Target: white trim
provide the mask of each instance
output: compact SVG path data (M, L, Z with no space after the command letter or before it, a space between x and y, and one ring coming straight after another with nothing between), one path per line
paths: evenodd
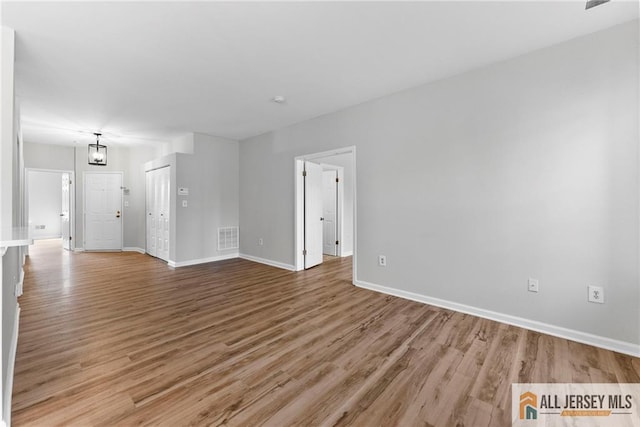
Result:
M67 173L71 182L69 189L70 197L70 208L69 213L70 231L69 235L71 239L70 245L70 249L73 250L75 246L75 239L76 211L75 213L76 205L76 185L75 170L69 170L47 169L37 168L28 168L24 167L24 188L25 198L24 202L26 209L25 208L28 223L29 209L29 171L39 172L58 173L62 174ZM75 160L76 150L74 146L74 166L75 164ZM32 240L45 239L48 237L40 237ZM57 238L61 238L61 236L57 236Z
M167 264L171 267L181 267L200 264L225 260L229 259L238 258L239 254L236 252L228 254L200 259L197 259L185 261L176 262L171 260L167 261Z
M259 263L275 267L291 271L296 271L295 265L292 265L276 261L271 260L240 253L239 257L243 259Z
M83 247L75 247L73 250L73 252L77 252L78 253L83 252L85 251Z
M11 426L11 403L14 374L15 362L16 357L19 327L20 308L19 304L16 304L16 308L13 333L10 344L6 380L6 386L3 391L5 392L3 403L3 414L2 425Z
M355 285L362 288L419 302L499 322L546 334L618 352L640 358L640 345L628 342L616 340L606 337L591 334L519 317L483 309L454 302L431 297L407 291L400 290L359 280L354 280Z
M341 257L346 257L351 256L353 255L353 251L346 251L341 254Z
M60 239L61 239L61 235L44 235L42 236L31 236L34 241L41 240Z
M146 254L146 252L144 249L137 247L123 247L122 251L125 252L137 252L142 254Z
M15 288L15 294L16 298L21 296L23 293L23 286L24 282L25 272L23 268L20 268L20 278L18 282L16 283Z

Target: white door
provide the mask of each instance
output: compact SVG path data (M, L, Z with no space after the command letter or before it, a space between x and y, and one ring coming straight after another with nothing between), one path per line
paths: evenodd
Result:
M338 193L337 189L338 183L338 172L335 170L327 170L323 172L323 253L328 255L337 256L337 247L338 243L337 232L337 203Z
M304 189L304 268L307 269L322 263L323 257L323 200L322 196L323 176L322 166L305 161Z
M169 259L170 227L170 167L169 166L146 172L146 219L147 217L146 230L147 253L151 255L167 261Z
M146 248L147 255L157 256L157 246L156 248L157 237L156 233L157 229L156 223L157 219L156 220L155 191L155 177L156 179L155 171L147 171L146 174Z
M62 245L65 250L70 250L71 231L70 224L71 201L70 192L70 186L71 182L69 173L62 173L61 178L62 192L61 196L62 200L61 206L62 206L60 215L61 219L61 227Z
M122 250L122 172L111 173L85 172L84 179L84 200L85 210L84 245L85 250Z

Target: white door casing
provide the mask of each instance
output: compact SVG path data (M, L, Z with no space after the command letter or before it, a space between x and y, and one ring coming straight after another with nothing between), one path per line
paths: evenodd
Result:
M349 146L322 152L313 153L297 156L293 160L295 200L294 207L295 211L294 218L294 264L291 266L294 271L300 271L304 269L304 202L304 183L303 174L305 161L313 160L318 163L322 163L325 159L343 154L348 155L349 169L352 179L350 182L350 195L353 199L353 211L349 213L352 220L353 231L351 236L353 242L353 252L347 255L353 255L352 270L354 284L356 281L358 268L357 210L356 177L356 146ZM342 206L345 203L339 203L338 208L338 235L341 236L343 232L340 218L342 214ZM344 185L339 185L339 200L344 200ZM347 182L343 179L345 173L342 168L338 168L338 172L342 183ZM341 243L338 247L339 256L343 256Z
M324 170L323 175L323 253L328 255L337 256L338 238L337 230L338 178L338 174L337 170Z
M84 172L84 250L122 250L122 172Z
M323 216L323 206L322 193L323 179L322 166L309 162L305 162L304 166L305 170L304 177L304 268L307 269L322 263L323 259Z

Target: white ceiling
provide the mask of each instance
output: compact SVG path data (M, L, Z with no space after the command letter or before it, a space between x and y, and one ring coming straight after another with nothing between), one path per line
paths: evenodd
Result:
M102 131L111 143L129 144L170 140L193 131L235 139L246 138L418 85L476 68L618 24L638 17L638 1L615 0L585 12L583 0L577 1L361 2L1 2L2 24L16 30L16 92L20 101L24 138L28 142L66 144L91 140L93 131ZM286 96L287 103L280 105L269 101L276 95Z

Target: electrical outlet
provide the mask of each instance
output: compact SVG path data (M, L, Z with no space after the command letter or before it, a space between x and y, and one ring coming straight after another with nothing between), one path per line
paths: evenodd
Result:
M182 200L182 207L188 207L188 201L186 200Z
M529 278L528 281L528 291L531 292L539 292L539 282L538 280L533 278Z
M263 238L259 238L258 241L258 245L262 246L263 244Z
M386 267L387 263L386 260L386 256L384 255L379 255L378 260L378 265L384 267Z
M604 289L603 287L595 286L588 286L588 301L593 303L597 303L604 304Z

